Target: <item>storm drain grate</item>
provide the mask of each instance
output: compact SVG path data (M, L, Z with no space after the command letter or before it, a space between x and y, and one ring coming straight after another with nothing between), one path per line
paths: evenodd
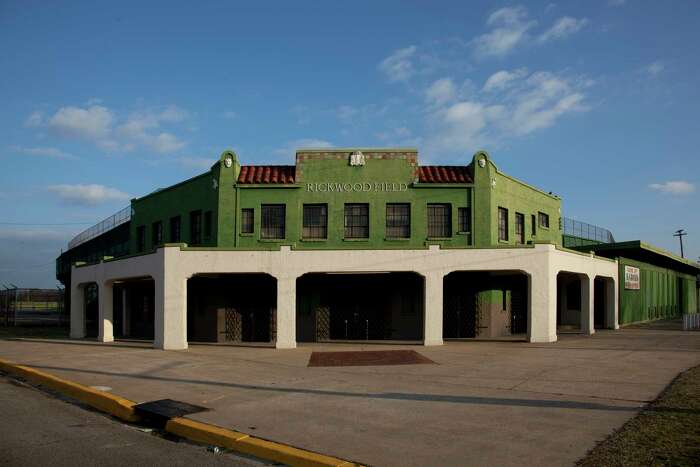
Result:
M170 419L210 410L208 408L170 399L162 399L134 405L134 410L148 420L158 425L164 425Z
M330 352L312 352L308 365L310 367L335 366L368 366L391 365L424 364L435 364L435 362L413 350L391 350L389 351L352 351Z

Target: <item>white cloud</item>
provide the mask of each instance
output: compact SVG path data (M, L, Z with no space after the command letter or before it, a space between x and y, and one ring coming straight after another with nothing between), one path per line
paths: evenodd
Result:
M86 205L94 205L116 201L125 201L131 199L130 195L117 189L97 184L60 184L47 187L48 191L55 194L64 201L71 204Z
M509 125L512 132L517 135L524 135L536 130L551 126L558 117L570 112L586 110L587 108L583 103L584 93L573 89L569 81L550 72L537 72L528 77L523 89L515 98L512 117Z
M57 148L51 147L32 147L12 146L10 149L18 153L24 154L32 156L45 157L57 159L74 160L78 159L77 157L71 154L65 152Z
M662 73L665 69L665 64L661 61L656 61L646 66L645 70L648 74L652 76L656 76Z
M649 185L649 188L656 191L669 194L678 195L682 195L689 194L694 192L696 188L694 184L686 181L676 180L678 181L668 181L660 183L653 183Z
M426 101L431 104L437 105L441 105L454 99L458 93L455 85L451 78L443 78L435 81L426 89L425 95Z
M187 144L170 131L161 131L163 124L174 124L182 122L190 116L188 112L174 105L168 106L159 110L149 109L134 112L125 118L119 119L113 110L100 105L92 105L87 107L66 106L61 108L45 122L46 127L53 132L67 138L73 138L91 142L104 151L117 152L129 152L141 147L160 153L168 153L177 152ZM36 112L30 116L33 126L42 125L42 115L35 116Z
M65 136L74 137L90 140L98 140L106 138L111 131L114 119L114 115L108 108L98 105L94 105L86 108L82 108L69 106L60 108L48 121L48 128Z
M379 70L385 74L389 81L393 82L404 81L408 80L415 72L414 66L412 60L417 49L414 45L410 46L396 51L382 61L378 66Z
M23 126L30 127L37 127L43 125L43 116L44 118L43 112L39 111L35 111L30 114L26 119Z
M428 123L431 128L431 135L427 143L430 150L451 153L473 150L477 147L510 138L525 135L552 125L563 116L574 112L586 110L584 89L587 85L587 81L582 79L574 80L549 72L538 72L528 75L524 68L519 70L498 72L491 76L480 93L475 93L468 99L440 107L429 114Z
M504 56L518 45L528 38L528 31L537 23L528 19L527 11L522 7L506 7L498 10L491 14L487 21L487 25L492 27L491 31L475 38L472 43L476 57Z
M524 68L513 70L513 71L502 70L493 74L488 78L483 87L483 91L488 92L506 89L514 80L521 78L527 74L527 70Z
M588 24L588 19L586 18L577 19L569 16L565 16L558 19L551 28L547 30L539 36L538 41L542 43L552 40L558 39L562 39L579 31Z

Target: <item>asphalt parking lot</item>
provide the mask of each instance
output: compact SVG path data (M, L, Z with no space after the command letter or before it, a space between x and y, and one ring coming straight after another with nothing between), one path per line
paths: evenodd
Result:
M194 414L192 418L326 454L374 465L523 465L571 465L608 434L635 415L644 404L654 399L679 372L700 363L700 333L643 328L599 332L592 336L563 336L555 344L532 344L520 342L450 342L438 347L344 344L304 345L290 351L265 348L193 345L186 351L160 351L139 343L100 344L88 341L0 340L0 356L86 385L107 387L111 392L138 402L170 398L208 407L210 411ZM413 350L435 363L389 365L329 366L307 366L312 352L330 351L389 350Z

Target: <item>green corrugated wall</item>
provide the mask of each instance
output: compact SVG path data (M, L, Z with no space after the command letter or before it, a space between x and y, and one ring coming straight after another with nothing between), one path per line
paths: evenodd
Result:
M674 270L659 267L646 263L625 258L619 258L619 324L626 324L663 318L677 317L685 313L697 313L696 279L693 275L684 274ZM640 290L625 290L624 275L625 265L640 268Z

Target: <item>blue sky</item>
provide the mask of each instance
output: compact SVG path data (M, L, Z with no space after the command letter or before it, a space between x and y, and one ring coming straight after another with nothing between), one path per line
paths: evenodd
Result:
M13 2L4 0L0 8L0 283L54 287L53 260L72 236L128 204L130 199L204 171L226 147L235 149L244 164L293 163L294 148L313 146L416 146L422 163L466 164L477 149L487 149L502 171L563 197L564 215L610 228L618 240L641 239L678 253L675 229L686 228L686 258L700 257L700 221L698 217L700 124L699 57L700 4L693 2L614 1L502 3L490 2L257 2L253 5L201 2Z

